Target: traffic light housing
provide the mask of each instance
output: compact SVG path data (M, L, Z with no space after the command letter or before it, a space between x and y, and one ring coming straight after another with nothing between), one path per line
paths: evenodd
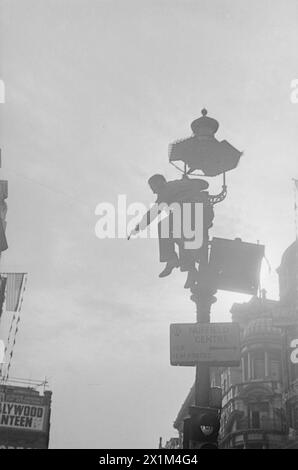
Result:
M190 409L190 416L186 424L185 429L188 440L188 448L203 449L217 449L218 445L217 443L220 426L220 410L213 408L207 408L192 406Z

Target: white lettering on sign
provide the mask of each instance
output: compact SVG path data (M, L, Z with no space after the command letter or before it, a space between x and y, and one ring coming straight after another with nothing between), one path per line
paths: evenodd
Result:
M8 427L13 428L20 428L41 431L43 430L44 421L45 413L45 407L41 406L36 406L24 404L5 402L0 402L0 426Z

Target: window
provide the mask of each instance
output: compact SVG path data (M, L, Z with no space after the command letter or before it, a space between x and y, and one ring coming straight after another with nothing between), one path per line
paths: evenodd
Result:
M264 359L255 359L254 362L254 379L261 379L265 377L265 363Z
M262 402L260 403L254 403L249 406L249 415L250 423L249 421L250 428L260 429L261 428L266 428L268 424L269 412L269 404L267 403Z
M244 381L248 381L248 358L246 354L243 358L243 361L242 366L244 370L243 369L243 373Z
M251 414L251 427L254 428L260 428L260 415L259 411L252 411Z
M275 360L272 360L271 363L271 378L274 380L280 380L280 362Z

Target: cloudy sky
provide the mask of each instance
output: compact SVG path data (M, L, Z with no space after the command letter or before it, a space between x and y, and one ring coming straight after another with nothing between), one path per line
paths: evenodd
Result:
M278 298L276 270L283 251L294 239L293 187L291 178L298 177L298 106L290 102L291 81L298 77L298 2L292 0L252 0L66 0L0 0L0 77L6 83L6 103L0 106L0 145L2 149L1 179L9 179L7 230L9 249L2 257L2 270L28 271L28 283L22 311L22 321L11 375L35 379L48 378L53 394L51 448L150 448L158 446L159 435L168 438L175 435L172 423L194 379L194 369L171 367L169 363L169 323L195 321L195 308L183 286L185 275L177 271L171 278L160 279L157 240L99 240L93 231L97 220L95 209L99 202L117 202L118 194L126 194L128 202L138 201L148 204L154 199L145 181L154 173L162 171L169 179L177 177L177 171L168 165L167 149L170 142L190 135L190 124L204 106L220 123L217 138L227 140L244 153L240 166L228 176L229 194L225 202L218 206L212 234L230 238L240 236L244 241L264 243L272 271L263 268L263 284L271 298ZM231 303L249 299L232 293L219 293L211 318L215 321L229 321ZM210 182L211 191L219 192L221 181L216 179Z

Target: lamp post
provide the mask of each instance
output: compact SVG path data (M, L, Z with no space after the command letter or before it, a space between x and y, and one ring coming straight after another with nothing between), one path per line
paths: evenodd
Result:
M169 157L170 163L186 175L213 177L223 174L223 186L222 191L219 195L213 196L209 196L209 202L213 205L225 199L227 192L225 176L226 172L236 167L242 154L226 141L219 142L214 136L218 129L219 125L217 121L207 116L207 110L203 108L201 117L192 122L191 127L193 135L186 139L178 141L170 146ZM203 233L203 243L200 249L198 282L191 289L191 300L196 304L196 321L198 324L205 323L210 323L210 318L211 306L217 300L214 296L217 289L209 270L209 229L204 222ZM195 390L195 407L210 407L210 367L208 363L197 362L196 367ZM184 163L182 169L176 163L180 161Z

